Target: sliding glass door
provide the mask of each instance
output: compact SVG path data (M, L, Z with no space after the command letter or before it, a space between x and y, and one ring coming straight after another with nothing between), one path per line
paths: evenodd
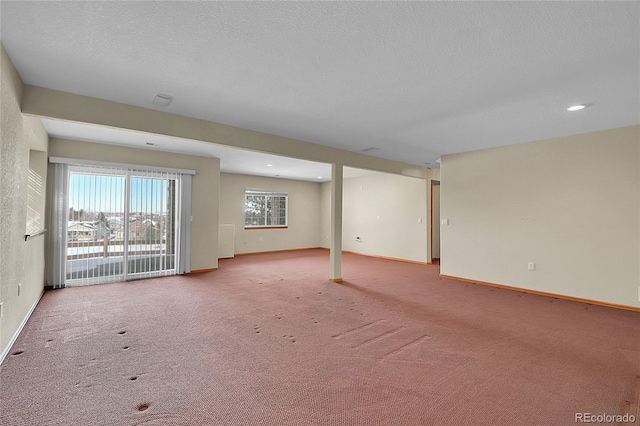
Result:
M93 284L176 274L176 262L180 246L179 207L180 174L171 172L135 170L122 168L78 165L69 165L66 186L68 204L64 211L68 212L64 245L66 249L64 286Z

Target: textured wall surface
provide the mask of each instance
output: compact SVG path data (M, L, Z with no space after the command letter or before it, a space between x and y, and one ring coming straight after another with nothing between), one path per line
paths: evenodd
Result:
M610 130L446 156L442 160L441 215L451 223L441 228L441 272L447 275L636 307L640 305L639 296L640 228L640 126L633 126ZM528 271L528 262L535 262L535 270Z
M191 270L217 267L219 172L219 159L163 152L154 150L140 149L93 143L52 138L49 151L49 156L88 160L152 166L196 170L192 183L192 218L191 241Z
M433 235L431 239L432 251L431 258L440 258L440 185L432 185L431 188L433 193L431 198L433 205L431 209L432 219L430 224L427 224L432 226L432 233Z
M372 173L364 176L344 179L343 222L343 246L344 250L373 255L377 255L426 262L428 241L427 232L428 225L427 202L427 180L382 173ZM360 241L356 241L356 237L360 237Z
M174 96L174 101L163 111L358 152L370 147L380 148L375 155L421 166L446 154L637 124L640 114L640 3L588 1L580 2L460 2L456 1L380 2L339 1L335 2L53 2L7 1L2 2L3 40L25 83L146 108L158 108L150 102L157 90ZM236 134L231 144L252 142L256 149L266 137L221 126L206 127L209 138L226 144L226 133ZM75 114L113 122L115 117L93 107L65 112L58 98L52 104L56 114ZM582 102L595 102L598 106L569 117L563 108ZM305 155L298 141L285 155ZM31 110L26 98L25 111L44 111L42 103ZM272 143L289 144L277 137L264 148L273 149ZM351 164L352 154L343 152L345 164Z
M39 120L21 116L20 103L23 84L3 46L1 50L0 117L0 241L0 303L2 303L2 316L0 320L0 354L4 351L32 306L42 294L44 283L44 238L38 238L25 242L24 238L28 211L29 163L30 149L46 150L48 138ZM31 161L40 171L46 163L46 157L41 154ZM41 204L45 193L40 193L35 204Z
M256 252L315 247L320 246L320 183L223 173L221 177L220 192L220 224L235 224L235 253ZM244 230L244 195L246 189L256 189L268 191L280 191L288 193L288 229L262 229Z
M430 180L440 180L440 170L428 170L429 177L425 180L409 178L372 172L359 176L353 174L354 169L346 168L349 178L345 179L343 215L343 249L371 255L386 256L427 262L432 257L429 253L429 206L427 202L430 198ZM331 187L329 182L321 184L321 247L329 248L331 227L330 220ZM396 203L394 208L390 205L385 206L385 195L411 200L408 204ZM367 241L355 242L354 237L367 235ZM376 219L381 210L389 211L381 217L381 222ZM403 237L407 237L405 246L397 244ZM364 215L367 220L360 221L359 216ZM378 175L378 182L370 176ZM417 222L418 217L422 219L422 223ZM367 212L362 209L372 210Z

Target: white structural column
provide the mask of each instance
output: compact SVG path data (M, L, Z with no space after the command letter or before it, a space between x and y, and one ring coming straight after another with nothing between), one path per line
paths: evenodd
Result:
M331 194L331 227L330 250L330 263L331 273L330 280L334 282L342 282L342 218L343 190L343 165L334 163L332 167Z

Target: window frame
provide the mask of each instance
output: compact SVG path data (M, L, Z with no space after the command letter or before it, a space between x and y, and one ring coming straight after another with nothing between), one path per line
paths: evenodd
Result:
M244 214L244 229L248 230L265 229L284 229L288 228L288 223L289 215L288 208L289 206L288 193L281 191L271 191L252 189L245 189L244 200L245 213ZM253 225L247 224L247 200L249 196L256 197L254 196L264 197L265 212L264 213L264 224ZM268 218L267 210L266 206L268 197L272 199L277 197L279 198L284 197L285 208L284 209L284 224L270 225L267 224Z

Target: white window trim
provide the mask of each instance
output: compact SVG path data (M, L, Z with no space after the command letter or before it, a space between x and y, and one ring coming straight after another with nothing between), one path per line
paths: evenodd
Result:
M287 192L279 191L272 191L253 189L245 189L244 197L245 205L245 222L244 229L248 230L257 229L281 229L288 228L289 224L289 201ZM261 195L266 197L269 196L286 197L285 214L285 225L246 225L246 197L249 195Z

